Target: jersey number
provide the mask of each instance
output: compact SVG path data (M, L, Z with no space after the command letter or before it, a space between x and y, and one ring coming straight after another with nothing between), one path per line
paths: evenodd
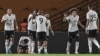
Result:
M43 22L43 18L40 18L39 20L41 25Z

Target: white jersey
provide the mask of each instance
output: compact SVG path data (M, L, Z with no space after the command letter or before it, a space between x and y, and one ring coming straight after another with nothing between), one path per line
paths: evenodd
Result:
M10 17L8 14L4 14L6 15L3 15L2 20L3 21L5 21L5 28L4 26L4 30L10 31L8 30L14 30L14 22L16 19L16 18L15 14L11 14ZM7 20L6 22L5 20Z
M22 36L19 41L18 45L27 46L28 45L29 46L31 42L31 41L30 37L24 36ZM25 44L24 45L23 40L27 39L28 41L29 42Z
M45 16L40 15L36 17L37 28L37 32L46 32L46 28L48 28L46 26L47 20Z
M69 15L69 16L65 18L67 19L69 23L68 32L74 32L78 30L78 26L79 16L77 15L74 17L73 15Z
M90 10L89 12L88 10L86 17L89 21L89 26L88 24L87 30L92 30L97 29L97 24L96 24L98 17L97 11L96 13L94 10Z
M28 30L35 31L36 31L36 23L33 24L33 15L31 14L29 14L28 21Z
M47 32L46 33L48 37L49 35L49 26L51 26L51 23L49 19L47 21L48 26L47 27Z

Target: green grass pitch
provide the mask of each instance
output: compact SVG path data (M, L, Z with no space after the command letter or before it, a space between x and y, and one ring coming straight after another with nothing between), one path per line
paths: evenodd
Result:
M66 54L0 54L0 56L100 56L100 54L68 54L70 55Z

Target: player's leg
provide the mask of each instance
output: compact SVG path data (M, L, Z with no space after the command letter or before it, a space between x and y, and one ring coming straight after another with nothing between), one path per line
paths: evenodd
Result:
M43 44L42 45L44 49L44 53L47 54L47 48L46 44L47 46L47 41L43 41Z
M88 41L89 53L92 53L92 40L91 35L91 33L92 35L91 30L89 30Z
M75 45L75 54L78 54L79 44L79 32L77 30L75 33L76 40Z
M31 54L27 51L29 51L28 48L30 46L26 45L28 46L24 46L24 49L26 54Z
M42 45L41 47L41 41L37 41L38 49L38 54L40 54L43 47Z
M28 30L28 34L31 40L30 42L31 42L28 48L28 53L31 54L32 52L32 40L33 36L32 35L32 31Z
M42 32L43 41L42 39L43 43L43 45L42 45L44 49L44 53L47 54L48 53L47 50L47 41L46 32Z
M37 33L38 37L37 46L38 44L37 48L38 46L38 54L40 54L43 47L44 46L41 46L42 37L40 36L42 35L41 32L39 32Z
M66 51L67 54L70 54L70 48L72 41L72 35L71 37L72 33L70 32L68 32L68 39Z
M35 46L36 36L36 32L34 32L32 33L33 37L31 45L32 48L31 53L35 53L34 50L35 50Z
M7 39L6 38L5 43L6 54L8 54L8 50L9 40Z
M94 40L92 40L94 44L98 47L99 50L100 48L99 42L96 40L96 36L97 32L96 34L97 30L93 30L92 34L93 33L92 35L93 39Z
M5 46L6 54L8 54L8 50L9 44L8 32L9 31L5 31L4 33L5 37Z
M8 48L10 54L11 52L11 48L13 44L14 40L14 31L9 31L9 35L10 39L9 48L8 46L9 50Z
M17 53L19 54L23 53L23 50L21 46L19 45L17 48Z
M44 47L44 53L47 54L48 54L47 46L48 44L48 40L49 36L47 36L46 39Z

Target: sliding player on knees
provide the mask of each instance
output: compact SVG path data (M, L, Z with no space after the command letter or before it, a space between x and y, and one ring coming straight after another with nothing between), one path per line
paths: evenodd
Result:
M99 33L99 21L97 12L93 10L93 6L92 5L88 5L88 10L89 10L86 15L87 20L86 29L86 33L88 36L88 41L89 53L92 53L92 42L97 46L100 51L100 46L97 40L96 39L96 35L98 31Z
M26 53L30 53L30 49L31 45L30 46L31 42L31 39L30 38L26 36L22 36L19 41L17 49L17 53L20 54L25 52Z
M66 22L66 20L69 24L68 31L68 39L66 51L67 54L70 54L70 47L73 39L75 38L76 42L75 43L75 54L78 54L79 42L79 33L78 24L83 28L85 27L80 23L79 19L79 15L77 14L78 10L77 8L72 8L70 11L70 15L68 17L66 12L64 15L64 17L63 21Z
M7 9L7 14L3 15L1 22L4 22L5 24L4 30L5 40L5 44L6 54L8 54L12 53L11 50L11 48L14 42L14 29L15 31L14 27L14 23L16 25L16 29L18 32L18 27L16 19L16 15L12 13L12 9Z

